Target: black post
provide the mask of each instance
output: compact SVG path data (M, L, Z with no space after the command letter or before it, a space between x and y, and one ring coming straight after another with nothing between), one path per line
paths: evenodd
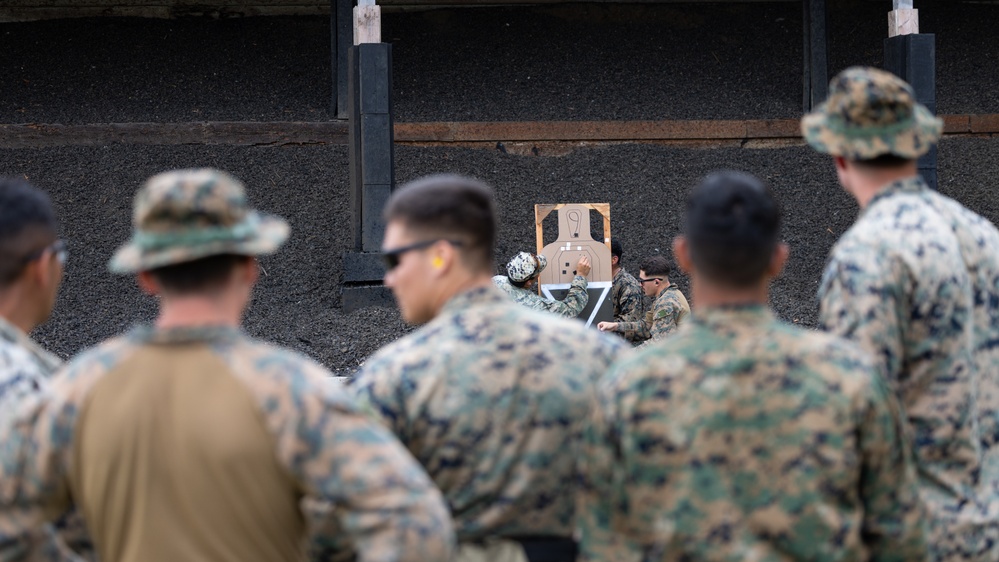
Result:
M391 305L393 301L390 292L380 284L384 273L379 254L385 225L382 219L382 211L391 193L394 183L394 156L391 96L391 45L386 43L367 43L349 48L348 65L350 69L349 78L348 112L350 122L348 148L349 153L353 250L344 256L345 284L343 291L343 308L348 311L372 305Z
M331 65L332 69L331 111L336 119L347 119L348 77L348 52L353 42L352 31L352 14L353 0L330 0Z
M805 112L810 111L824 101L828 94L828 45L826 0L803 0L803 34L804 42L803 107Z
M884 43L885 57L885 69L897 75L912 85L918 101L927 107L931 113L936 114L935 97L935 34L908 34L887 38ZM931 188L937 189L937 149L935 144L929 152L919 159L918 164L919 172Z

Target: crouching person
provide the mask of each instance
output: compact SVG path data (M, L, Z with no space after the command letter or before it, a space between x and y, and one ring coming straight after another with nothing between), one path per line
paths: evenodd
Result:
M351 387L358 401L377 413L422 464L448 500L459 543L458 561L523 561L568 562L576 559L575 528L576 477L581 432L596 396L596 384L626 343L569 320L521 306L493 285L495 218L492 190L473 179L439 175L397 189L387 204L383 255L386 260L385 284L393 291L405 321L426 326L382 349L366 362Z
M689 197L683 236L673 244L677 263L691 275L695 307L690 327L619 364L603 389L603 405L587 438L585 491L582 495L584 560L924 560L926 556L922 509L898 404L869 357L858 346L831 335L804 330L777 320L767 306L769 281L780 272L789 250L778 242L779 211L767 189L754 177L732 172L710 175Z
M140 327L80 355L53 379L50 391L22 409L0 442L0 541L6 542L75 506L81 511L103 562L256 561L303 560L306 532L301 504L303 500L335 506L330 515L357 550L359 561L448 561L454 536L445 503L422 468L388 431L358 412L344 394L325 382L331 373L294 352L250 339L237 328L259 274L255 256L275 252L289 234L286 221L248 209L242 183L215 170L189 170L156 175L136 195L133 238L114 255L109 267L117 273L137 273L140 286L160 298L159 314L153 326ZM315 537L335 542L344 537Z

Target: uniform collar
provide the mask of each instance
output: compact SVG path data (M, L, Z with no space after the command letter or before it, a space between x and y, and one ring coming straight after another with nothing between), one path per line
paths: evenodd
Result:
M0 339L7 341L26 350L34 356L44 367L50 371L54 371L62 365L62 361L58 357L43 349L26 334L17 327L10 323L4 318L0 316Z
M906 193L920 193L930 189L925 181L919 174L911 177L894 181L884 186L873 196L866 206L865 211L877 202L897 194Z
M159 328L149 325L140 325L133 328L129 336L134 342L141 344L158 344L165 345L223 341L234 341L244 336L242 331L238 328L227 326L206 326L165 328Z
M666 292L670 290L674 290L678 289L678 287L675 283L671 282L663 288L657 293L656 298L663 296Z
M714 328L727 328L736 325L751 325L767 323L774 319L773 313L765 304L752 304L726 305L696 309L692 317L695 323Z
M510 302L510 298L494 285L490 284L489 286L478 287L459 293L451 298L441 310L441 314L458 312L473 306L486 304Z

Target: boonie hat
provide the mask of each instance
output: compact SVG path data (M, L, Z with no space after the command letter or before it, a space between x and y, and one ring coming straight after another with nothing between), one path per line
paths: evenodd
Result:
M854 160L865 160L888 154L907 159L915 159L926 153L942 134L942 120L933 116L927 108L916 101L914 92L910 85L893 74L879 69L863 67L851 67L840 73L831 81L827 100L811 113L804 116L801 123L802 134L808 143L817 151Z
M547 259L541 255L536 255L526 252L520 252L509 261L506 267L509 279L515 282L524 282L538 275L547 265Z
M212 169L168 171L150 178L136 195L133 208L133 234L130 240L116 251L109 263L109 269L115 273L132 273L195 260L215 255L228 254L253 256L274 253L288 237L290 228L283 218L261 213L249 208L243 183L224 172Z

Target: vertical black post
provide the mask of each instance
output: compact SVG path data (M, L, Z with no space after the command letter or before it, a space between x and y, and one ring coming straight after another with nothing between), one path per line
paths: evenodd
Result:
M348 75L348 52L353 42L352 33L352 10L353 0L330 0L330 27L332 83L330 112L338 119L347 119Z
M826 0L803 0L803 24L804 62L803 85L803 106L805 112L810 111L826 99L828 92L828 48Z
M386 43L368 43L350 47L348 59L348 89L349 139L348 143L353 245L353 251L344 256L345 284L343 291L343 307L347 311L373 305L392 305L392 295L380 284L384 273L379 254L385 225L381 214L394 186L394 155L391 95L391 45Z
M908 34L887 38L884 43L885 57L885 69L897 75L912 85L918 101L927 107L931 113L936 114L935 95L935 34ZM919 159L918 164L919 172L931 188L937 189L937 149L935 144L929 152Z

